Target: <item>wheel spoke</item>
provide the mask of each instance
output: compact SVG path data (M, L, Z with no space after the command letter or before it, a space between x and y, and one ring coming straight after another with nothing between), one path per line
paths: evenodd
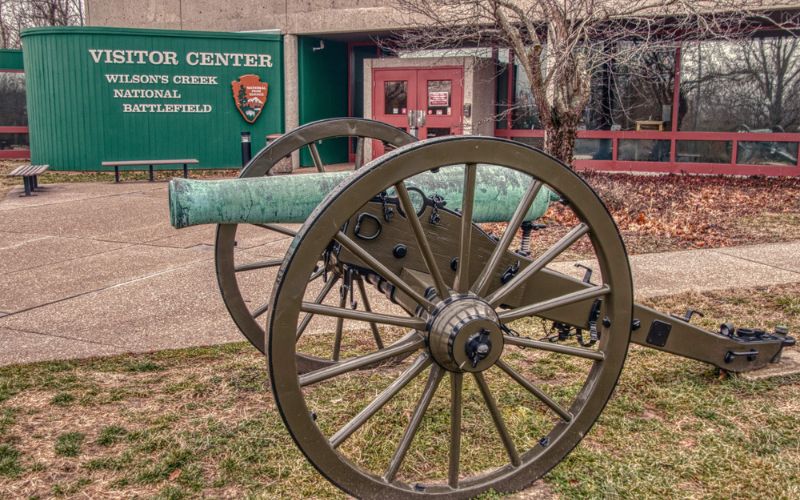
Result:
M537 398L550 408L564 420L564 421L569 422L572 420L573 416L565 409L517 372L510 366L502 360L498 360L495 364L519 384L533 394Z
M511 437L505 425L504 421L486 382L481 372L474 372L473 374L485 403L489 410L498 433L509 456L511 463L515 466L521 465L521 460Z
M504 285L488 296L485 300L495 307L506 297L524 283L532 276L543 268L559 255L563 252L589 231L589 227L585 224L581 223L575 227L545 252Z
M265 313L269 308L269 302L268 302L264 304L263 304L255 310L253 311L252 315L254 319L258 318L259 317Z
M412 288L412 287L346 235L340 231L334 239L359 258L365 264L393 285L405 293L420 305L428 311L432 311L435 306L428 300Z
M535 315L545 311L587 300L604 296L610 293L610 288L606 285L598 285L573 292L568 294L525 306L501 312L497 315L503 323L524 317Z
M448 483L451 488L457 488L459 476L459 468L461 437L462 397L463 373L451 372L450 376L451 382L451 401L450 422L451 426L450 433L449 465L448 472Z
M476 178L477 165L471 163L465 165L463 195L461 209L461 228L460 245L458 261L458 270L454 284L454 288L457 293L464 293L468 291L469 285L469 279L472 229L472 219Z
M406 371L383 391L342 428L331 437L330 442L331 446L335 448L337 447L356 431L370 418L411 381L430 365L432 361L427 353L423 353L412 363Z
M415 351L424 345L424 340L415 333L411 335L391 346L365 355L354 357L320 369L304 374L299 377L299 382L301 386L305 386L329 379L336 376L368 366L405 353Z
M363 165L364 155L364 137L358 137L356 142L355 161L355 170L358 170Z
M342 336L343 331L344 317L338 316L336 320L336 326L332 357L333 361L339 361L340 356ZM343 284L340 288L340 293L339 310L346 310L345 307L347 292Z
M350 319L358 321L371 322L391 325L418 330L423 330L427 324L422 319L413 317L405 317L348 309L343 307L341 308L322 304L318 304L307 302L303 302L301 306L301 311L338 318Z
M292 237L296 236L296 231L290 229L280 225L271 223L265 224L251 224L254 226L273 231Z
M496 246L489 260L471 289L479 296L484 296L490 283L490 279L494 273L502 257L506 252L524 219L529 211L534 200L543 185L540 181L534 180L528 188L516 209L502 237Z
M524 347L528 347L551 352L575 356L598 361L604 360L605 356L603 352L589 349L563 345L552 342L546 342L520 337L509 335L504 335L504 343Z
M315 143L311 141L308 146L314 165L319 172L324 172L324 166L322 162L321 157Z
M273 259L235 266L234 271L239 272L261 269L271 267L279 266L283 261L283 259Z
M385 473L383 478L388 482L393 481L402 463L426 411L441 380L445 370L436 364L433 364L425 387L402 437Z
M312 273L309 279L309 283L317 279L325 273L325 268L324 263L323 265L319 267L316 271L312 272Z
M367 295L363 279L359 274L356 279L359 290L364 306L365 312L372 312ZM380 335L379 331L375 322L369 322L370 327L377 347L381 349L385 346Z
M432 277L438 294L441 299L446 299L449 295L449 290L445 283L440 270L435 261L435 258L430 245L420 221L417 215L405 185L402 181L394 185L403 209L411 226L424 261Z
M338 276L334 276L329 282L328 281L315 299L314 304L321 304L338 281ZM313 313L307 313L304 317L297 329L296 335L296 339L299 339L304 332L313 317Z

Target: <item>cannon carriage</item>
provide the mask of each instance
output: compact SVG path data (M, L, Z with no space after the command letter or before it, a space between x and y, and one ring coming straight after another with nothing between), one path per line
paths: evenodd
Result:
M294 441L319 472L348 493L360 497L471 497L490 490L507 493L527 486L558 464L589 431L614 390L631 342L710 363L732 373L753 370L778 361L783 348L795 342L782 330L768 333L724 325L715 333L691 325L691 317L675 317L634 303L630 269L623 241L601 199L572 170L540 151L521 144L494 138L459 136L420 141L387 125L360 119L336 119L308 124L282 137L260 152L234 181L171 181L170 214L175 227L219 223L215 248L218 280L227 309L247 339L267 356L275 403ZM347 136L357 140L357 168L370 141L380 141L397 148L353 172L327 172L316 147L320 140ZM237 235L245 224L293 238L284 258L238 262ZM551 202L560 204L573 224L544 246L530 247L539 220ZM302 148L308 148L317 168L311 174L274 176L270 172L280 160ZM249 299L241 279L252 272L273 272L270 300L264 304ZM577 244L588 253L596 271L577 278L564 268L562 256ZM483 223L506 223L501 235L488 234ZM343 399L348 402L346 411L332 409ZM325 326L313 333L309 326L314 320ZM303 223L299 231L285 225L290 223Z

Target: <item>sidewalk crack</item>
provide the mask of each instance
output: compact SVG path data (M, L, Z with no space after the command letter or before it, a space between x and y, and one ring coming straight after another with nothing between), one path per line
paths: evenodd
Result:
M201 262L213 261L213 258L206 258L192 261L184 265L160 271L143 276L138 277L121 282L82 292L71 296L65 297L45 303L39 304L23 309L17 311L11 312L4 316L0 316L0 319L6 319L16 315L63 302L94 293L96 293L126 285L146 279L181 270Z
M787 268L777 265L772 264L757 260L726 252L724 248L711 250L723 255L744 261L761 265L774 269L780 270L794 274L800 277L800 273L796 270Z
M125 348L125 346L111 343L107 343L75 337L67 335L50 333L45 333L37 331L4 326L3 328L10 331L32 334L47 337L61 338L61 339L78 341L108 347Z

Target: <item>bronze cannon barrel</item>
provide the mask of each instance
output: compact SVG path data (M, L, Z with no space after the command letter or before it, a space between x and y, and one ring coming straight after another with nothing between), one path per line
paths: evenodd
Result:
M170 223L177 229L201 224L232 224L303 223L328 193L353 172L334 172L299 175L289 175L219 180L194 180L175 178L169 184ZM474 222L507 222L533 179L527 174L506 168L481 164L477 170L477 177L473 218ZM407 188L416 188L427 196L437 195L446 200L446 209L457 210L461 208L463 185L463 166L448 166L435 172L426 172L406 181ZM558 199L558 195L545 188L540 191L525 219L533 220L544 215L550 202ZM386 191L389 196L393 196L393 188Z

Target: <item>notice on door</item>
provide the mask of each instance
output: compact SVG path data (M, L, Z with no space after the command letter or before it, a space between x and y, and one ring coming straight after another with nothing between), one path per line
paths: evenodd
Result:
M435 92L429 92L428 97L428 107L445 107L449 106L449 92L445 91L439 91Z

